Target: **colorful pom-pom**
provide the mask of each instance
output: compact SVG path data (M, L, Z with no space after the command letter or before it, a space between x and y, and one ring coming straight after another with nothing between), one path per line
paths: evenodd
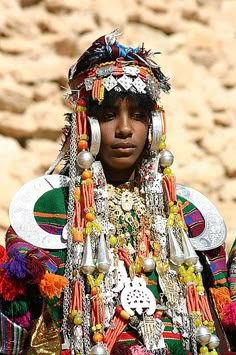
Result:
M0 275L0 293L5 301L13 301L18 295L22 295L25 294L25 287L24 285L20 280L8 278L7 275L5 271L2 271Z
M11 318L16 317L22 316L24 314L28 311L28 306L26 301L24 300L18 299L15 301L7 302L3 303L3 306L4 312L7 316Z
M31 284L35 284L39 283L46 271L46 270L44 266L40 260L30 255L27 255L26 258L26 265L27 269L26 282Z
M50 298L56 297L60 298L61 294L61 293L66 285L67 285L68 281L64 276L57 275L49 273L46 273L41 280L39 284L39 288L42 295L47 297Z
M30 325L31 321L31 315L29 311L27 311L24 315L17 317L16 317L12 320L17 324L27 329Z
M7 275L9 278L24 279L27 273L26 262L25 255L22 254L16 251L15 252L13 256L10 261L2 265L2 268L6 271Z
M5 263L7 260L7 255L6 250L1 244L0 247L0 264Z
M227 327L231 328L235 328L236 326L236 302L232 302L223 307L225 308L222 310L224 311L223 318L223 324Z

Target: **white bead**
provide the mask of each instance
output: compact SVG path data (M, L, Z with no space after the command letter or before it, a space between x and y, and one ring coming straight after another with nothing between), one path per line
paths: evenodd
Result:
M196 338L197 342L201 344L203 346L209 343L209 341L211 337L211 333L210 333L208 328L206 326L202 325L198 327L196 331Z
M211 335L210 340L208 344L208 348L210 349L214 349L218 347L220 343L220 341L218 337L216 335L212 334Z
M107 350L103 344L96 344L96 345L92 347L90 351L90 355L108 355L108 351Z
M155 261L151 258L145 258L143 261L143 268L145 272L152 272L150 271L154 270L155 266Z
M164 168L171 166L173 164L174 158L173 154L168 150L163 150L160 154L160 165Z
M198 260L196 264L195 263L194 268L197 273L201 273L203 271L203 267L199 260Z
M89 169L93 162L93 157L91 153L89 151L85 151L85 150L79 153L77 157L77 164L78 164L80 168L85 169Z

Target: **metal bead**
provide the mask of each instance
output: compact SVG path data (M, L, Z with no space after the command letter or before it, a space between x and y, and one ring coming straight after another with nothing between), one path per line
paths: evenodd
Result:
M129 322L132 327L133 327L137 328L140 322L139 318L135 315L131 316L130 315Z
M104 345L101 343L99 343L97 344L91 348L89 355L108 355L108 352Z
M173 164L174 160L174 157L172 153L168 150L163 150L160 154L160 165L164 168L169 167Z
M210 337L211 339L211 334L206 326L202 325L196 329L196 338L197 342L201 344L203 346L209 343Z
M155 266L155 261L151 258L145 258L143 261L143 268L145 272L152 272L150 271L154 270Z
M114 224L109 224L108 231L110 234L115 234L116 232L116 228Z
M211 349L217 348L219 346L220 342L219 338L215 335L213 334L211 334L210 340L208 344L208 348Z
M201 273L203 271L203 267L199 260L198 260L196 264L195 263L194 268L197 273Z
M85 169L89 169L93 162L93 157L91 153L89 151L85 151L85 150L79 153L77 157L77 164L78 164L80 168Z

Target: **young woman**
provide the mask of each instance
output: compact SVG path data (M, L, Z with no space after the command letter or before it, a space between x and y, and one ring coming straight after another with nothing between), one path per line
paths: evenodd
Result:
M225 238L224 222L214 207L204 196L192 189L177 185L171 167L173 156L166 148L166 126L164 109L159 105L160 91L168 92L170 88L168 81L152 58L152 53L142 48L127 48L117 42L118 30L98 38L69 71L70 101L74 112L66 115L65 141L58 157L49 169L46 175L26 184L16 195L10 207L11 226L7 234L7 254L2 250L2 268L0 277L1 309L1 352L5 354L88 354L92 355L125 354L209 354L214 355L230 350L222 322L232 326L234 322L230 315L233 309L228 288L225 255L222 245ZM52 174L56 166L64 158L66 164L59 175Z

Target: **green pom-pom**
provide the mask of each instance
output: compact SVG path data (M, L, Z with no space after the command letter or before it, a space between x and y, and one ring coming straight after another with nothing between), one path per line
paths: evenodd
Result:
M4 302L3 309L4 309L4 313L11 318L20 316L25 314L28 310L28 306L26 301L24 300L15 300L11 302Z

